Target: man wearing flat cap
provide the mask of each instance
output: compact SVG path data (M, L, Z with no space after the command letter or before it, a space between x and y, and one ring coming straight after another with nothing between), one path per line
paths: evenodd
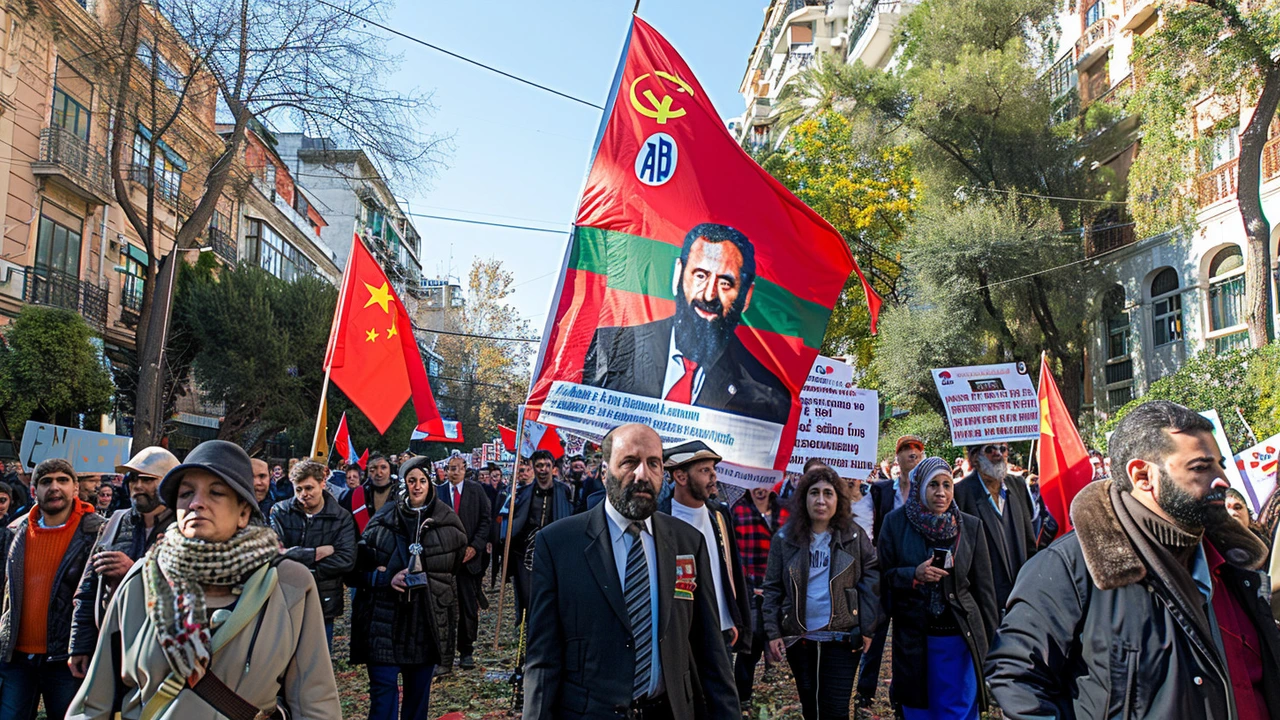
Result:
M161 446L144 447L127 462L116 467L116 472L124 475L123 487L130 497L131 507L113 512L96 540L90 562L86 563L74 601L74 610L71 628L69 666L76 677L83 677L98 640L98 631L107 605L123 577L175 520L173 511L160 500L158 490L161 479L180 462L174 455Z
M741 564L732 517L727 507L717 499L717 484L716 465L723 459L702 441L694 440L664 450L664 466L672 478L673 492L668 505L659 508L698 530L706 540L720 618L720 627L731 658L736 652L749 650L751 645L749 594Z

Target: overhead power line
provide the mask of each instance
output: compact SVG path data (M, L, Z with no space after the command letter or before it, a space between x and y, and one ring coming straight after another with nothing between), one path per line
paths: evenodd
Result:
M1129 202L1125 200L1106 200L1082 198L1048 195L1018 191L975 186L968 186L967 189L984 192L989 192L1020 196L1063 201L1112 205L1125 205Z
M408 212L405 214L412 217L445 221L476 225L509 229L513 229L555 234L567 234L569 229L554 229L493 222L462 218L427 214L421 213Z
M536 343L541 343L541 338L527 338L508 336L494 336L424 328L415 324L413 328L416 332L440 334L454 336L501 341Z
M316 0L317 3L338 11L394 35L502 76L561 97L602 111L602 106L584 99L562 92L541 84L499 69L433 44L421 39L379 23L346 9L322 0Z

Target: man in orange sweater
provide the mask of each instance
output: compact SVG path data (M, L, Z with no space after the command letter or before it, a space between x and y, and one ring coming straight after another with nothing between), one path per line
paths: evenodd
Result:
M31 478L35 491L35 508L0 532L0 585L3 589L0 603L0 719L29 720L35 717L38 701L43 698L48 718L62 718L79 685L67 666L73 597L97 535L104 522L91 505L79 499L78 479L70 462L62 459L48 459L37 465Z

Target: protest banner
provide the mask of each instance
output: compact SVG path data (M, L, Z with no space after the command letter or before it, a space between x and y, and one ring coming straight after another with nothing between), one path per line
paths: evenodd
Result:
M1040 415L1036 389L1031 381L1024 362L937 369L932 371L936 387L945 408L951 432L953 445L960 446L1038 439L1040 432Z
M800 394L802 410L794 447L787 468L788 473L801 473L806 462L814 458L820 459L844 478L864 478L876 467L879 424L879 410L878 395L875 391L856 388L853 382L853 368L842 362L819 355Z
M1259 513L1277 486L1277 469L1280 458L1280 434L1277 434L1245 450L1235 456L1235 464L1244 482L1253 492L1245 494L1255 515Z
M536 418L597 441L613 427L634 421L652 426L667 445L700 438L731 463L758 468L783 469L789 460L800 415L799 393L820 346L833 305L856 265L845 238L753 161L726 130L720 115L686 63L652 27L635 17L609 100L536 363L528 405ZM863 282L874 319L880 299Z
M1216 410L1212 409L1198 413L1211 422L1213 426L1213 436L1226 463L1224 471L1227 480L1231 487L1237 490L1246 498L1246 502L1256 513L1267 496L1258 496L1257 492L1251 483L1246 482L1236 463L1232 461L1234 454L1231 450L1229 441L1222 425L1220 417Z
M51 458L61 458L69 461L77 473L116 473L116 467L129 460L132 438L32 421L26 421L19 456L25 470L31 472L40 461Z

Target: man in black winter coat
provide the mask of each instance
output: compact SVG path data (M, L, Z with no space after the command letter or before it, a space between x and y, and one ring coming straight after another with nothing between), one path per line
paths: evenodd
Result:
M461 520L467 535L467 546L464 552L463 565L455 575L460 606L457 641L457 650L460 657L459 668L465 670L475 668L472 654L478 631L478 612L482 596L481 586L486 549L490 539L491 507L484 487L474 480L466 480L466 461L460 454L449 457L446 469L447 482L436 487L437 495L445 501Z
M328 644L332 651L334 618L342 616L344 609L343 575L355 568L357 539L353 518L324 487L329 472L325 465L311 460L305 460L296 464L290 472L290 479L295 489L294 498L273 505L270 523L286 549L285 556L308 567L312 572L320 595Z
M1228 485L1210 423L1194 411L1164 400L1139 405L1119 422L1109 443L1114 478L1088 484L1073 500L1070 513L1075 529L1035 556L1024 568L1009 599L1008 610L986 661L986 678L1005 718L1280 718L1280 640L1266 596L1266 576L1260 572L1267 549L1262 541L1228 516L1223 503Z

